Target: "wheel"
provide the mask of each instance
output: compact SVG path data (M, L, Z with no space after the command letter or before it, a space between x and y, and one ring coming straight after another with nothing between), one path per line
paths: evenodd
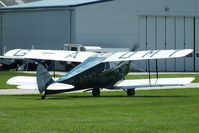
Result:
M44 98L45 100L46 94L42 95L41 97L42 101Z
M135 94L135 89L127 89L127 96L134 96Z
M96 97L100 96L100 89L98 88L93 88L92 93L93 96Z

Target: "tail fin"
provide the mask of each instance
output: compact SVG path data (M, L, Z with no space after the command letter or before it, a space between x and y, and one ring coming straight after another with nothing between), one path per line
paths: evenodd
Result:
M40 93L43 93L50 84L54 83L54 81L48 71L43 65L39 64L38 63L37 70L37 85Z

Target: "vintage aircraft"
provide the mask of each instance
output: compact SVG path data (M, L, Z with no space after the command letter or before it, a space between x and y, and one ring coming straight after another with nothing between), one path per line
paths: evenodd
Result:
M129 80L125 80L125 76L128 74L131 61L139 60L143 60L162 59L183 57L189 54L194 50L190 49L176 50L159 50L137 51L128 52L106 53L97 53L91 52L73 51L51 50L43 50L21 49L15 49L7 52L4 56L0 56L1 61L12 60L16 59L19 60L33 60L37 62L41 62L43 60L59 61L63 61L80 62L80 64L64 75L60 78L55 80L51 77L47 69L42 65L38 63L37 70L37 74L36 81L28 81L29 79L25 77L15 77L9 80L7 83L10 84L18 85L19 88L24 88L27 86L36 85L40 93L45 94L41 96L43 100L48 94L52 94L73 91L87 89L92 91L93 96L100 96L100 89L104 88L113 90L120 89L127 90L127 95L132 97L135 93L135 88L146 87L171 86L184 85L189 83L195 79L191 77L189 78L165 78L151 79Z

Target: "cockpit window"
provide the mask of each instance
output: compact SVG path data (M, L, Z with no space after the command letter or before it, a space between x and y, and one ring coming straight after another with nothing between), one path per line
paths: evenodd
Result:
M108 70L111 69L121 63L122 62L105 62L104 70Z
M110 62L105 62L104 70L106 70L110 69Z

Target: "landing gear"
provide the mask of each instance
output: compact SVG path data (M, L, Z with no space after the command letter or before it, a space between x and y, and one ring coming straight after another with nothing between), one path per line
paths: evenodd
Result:
M41 96L42 101L44 98L45 100L46 94L47 93L43 93L45 94Z
M135 89L127 89L127 96L134 96L135 94Z
M100 96L100 89L98 88L93 88L92 93L93 96L96 97Z

